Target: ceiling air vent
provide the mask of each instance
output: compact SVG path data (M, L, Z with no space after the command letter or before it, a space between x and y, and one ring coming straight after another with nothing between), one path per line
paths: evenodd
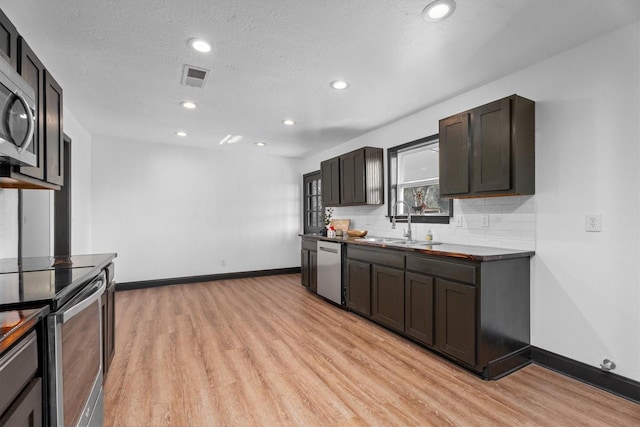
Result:
M195 67L190 65L185 65L182 80L182 84L185 85L198 88L204 88L207 78L209 74L210 70L202 68Z

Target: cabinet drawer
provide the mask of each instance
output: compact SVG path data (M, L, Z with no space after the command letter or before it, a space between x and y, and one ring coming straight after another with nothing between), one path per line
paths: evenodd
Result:
M0 414L4 412L9 405L18 395L31 378L36 374L38 367L37 340L35 332L31 332L30 334L0 358Z
M405 255L399 252L387 249L382 249L364 248L353 245L348 245L347 252L347 257L353 259L369 262L375 264L404 269L405 265Z
M303 237L301 244L301 248L304 249L315 251L317 250L317 240L315 239L304 239Z
M476 284L476 266L432 259L432 258L408 256L406 262L406 268L413 271L435 276L454 280L470 284Z

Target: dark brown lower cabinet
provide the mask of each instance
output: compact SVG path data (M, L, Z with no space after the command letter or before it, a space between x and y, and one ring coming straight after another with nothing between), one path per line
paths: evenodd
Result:
M472 286L457 283L442 279L435 279L435 285L436 299L435 303L436 319L436 347L445 353L470 365L475 365L476 338L476 312L475 308L476 300L476 288Z
M103 339L103 376L107 374L111 362L115 353L115 282L111 282L102 296L102 317Z
M301 249L301 285L306 288L309 288L310 263L309 250L307 249Z
M0 419L0 426L11 426L34 427L38 427L43 425L42 418L42 382L40 378L34 378L27 387L13 403L12 405Z
M103 351L103 372L106 376L116 351L116 286L115 282L111 282L105 293L106 300L105 315L106 322L103 323L104 340Z
M42 368L39 362L38 332L34 331L30 332L0 356L0 426L42 426L43 407ZM41 331L42 324L36 327Z
M314 239L308 239L302 238L301 259L301 282L302 286L315 293L317 293L317 252L316 247L317 241Z
M348 308L354 311L367 316L371 316L371 267L370 263L349 259L346 260L346 275L348 283L346 303Z
M495 379L530 363L530 298L529 255L510 259L472 260L391 249L375 248L347 243L347 257L344 269L348 308L439 353L480 374L486 379Z
M408 272L405 275L405 332L408 336L428 345L433 345L434 341L434 277Z
M309 284L308 289L313 292L317 294L317 251L309 251L309 277L308 282Z
M372 275L371 279L372 297L372 311L371 315L373 319L386 326L400 332L404 332L405 323L404 270L376 265L371 266Z

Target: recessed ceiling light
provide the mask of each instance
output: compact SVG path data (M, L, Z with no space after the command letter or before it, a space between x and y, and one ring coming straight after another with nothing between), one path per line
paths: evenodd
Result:
M283 119L283 124L289 126L291 126L295 124L296 122L294 120L290 119L285 119L284 121Z
M197 51L203 53L207 53L211 51L211 44L208 42L202 39L196 38L192 38L187 41L188 46Z
M197 108L197 104L193 103L195 102L187 101L185 101L180 104L186 109L193 109Z
M345 81L340 80L336 80L332 82L331 81L330 86L334 89L339 90L343 90L349 87L349 84Z
M255 144L256 146L260 146L261 147L266 146L266 143L262 142L256 142Z
M175 134L178 136L182 137L186 137L187 135L187 133L183 131L177 131Z
M431 3L425 7L422 14L425 21L430 22L438 22L443 20L449 17L454 12L456 8L456 4L454 0L436 0Z

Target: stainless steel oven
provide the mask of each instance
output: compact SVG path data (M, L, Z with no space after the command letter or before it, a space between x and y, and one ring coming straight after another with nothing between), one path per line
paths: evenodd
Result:
M37 162L36 150L32 145L35 126L35 115L36 111L35 92L29 85L4 59L0 58L0 163L4 162L19 165L35 166Z
M106 275L104 270L84 288L81 292L48 316L49 356L50 426L102 426L104 418L102 376L102 340L101 297L107 287Z

